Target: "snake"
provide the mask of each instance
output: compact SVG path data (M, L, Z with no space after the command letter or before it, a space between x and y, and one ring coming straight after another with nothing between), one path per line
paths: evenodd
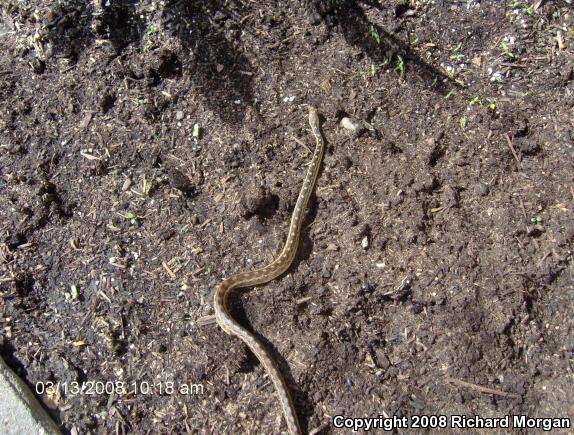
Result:
M286 272L294 260L297 250L305 211L318 176L325 146L320 129L320 123L317 109L309 105L309 125L316 142L315 150L292 213L286 240L282 250L277 258L265 266L252 271L242 272L229 277L221 282L214 294L214 308L216 322L226 333L237 337L243 341L258 359L272 381L281 406L288 430L291 435L298 435L302 433L295 406L286 383L275 361L261 341L234 319L230 313L228 305L230 295L237 289L261 285L269 282Z

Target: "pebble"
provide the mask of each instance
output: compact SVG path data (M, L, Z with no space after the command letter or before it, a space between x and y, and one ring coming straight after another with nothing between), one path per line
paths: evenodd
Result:
M368 236L365 236L362 240L361 245L363 249L367 249L369 245L369 243Z
M130 188L132 184L132 180L130 178L126 178L123 183L122 187L122 191L126 191Z
M353 132L357 131L359 127L358 123L352 119L348 117L343 117L340 122L341 127L342 127Z
M176 114L176 120L180 121L181 120L184 118L184 112L182 111L177 111Z

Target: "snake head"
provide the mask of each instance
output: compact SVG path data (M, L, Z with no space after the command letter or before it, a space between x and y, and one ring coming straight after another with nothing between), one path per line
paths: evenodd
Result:
M309 106L309 122L311 126L318 126L319 124L319 118L317 110L314 106L310 105Z

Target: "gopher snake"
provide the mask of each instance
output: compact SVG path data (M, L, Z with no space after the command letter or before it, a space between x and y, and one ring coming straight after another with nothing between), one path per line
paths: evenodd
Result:
M214 305L216 321L225 332L236 336L242 340L251 350L265 368L275 387L285 418L289 432L294 435L301 434L301 430L293 402L286 384L275 362L263 345L257 338L238 323L230 314L228 310L228 300L231 293L236 289L264 284L284 273L290 266L295 256L297 250L302 222L318 173L324 150L324 142L320 131L318 114L315 108L310 105L309 112L309 124L316 141L316 147L309 167L292 214L286 242L279 256L268 265L253 271L236 274L224 280L217 289L214 296Z

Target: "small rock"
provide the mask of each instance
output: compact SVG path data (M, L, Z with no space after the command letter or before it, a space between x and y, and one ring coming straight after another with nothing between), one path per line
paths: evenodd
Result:
M176 120L180 121L181 120L184 118L184 112L180 110L176 112Z
M132 184L132 180L130 178L126 178L123 183L121 190L123 191L127 191L131 186Z
M343 117L340 122L341 127L342 127L354 133L358 130L360 126L358 122L348 117Z
M361 244L361 245L363 249L367 249L369 245L369 243L368 236L366 236L362 239Z

